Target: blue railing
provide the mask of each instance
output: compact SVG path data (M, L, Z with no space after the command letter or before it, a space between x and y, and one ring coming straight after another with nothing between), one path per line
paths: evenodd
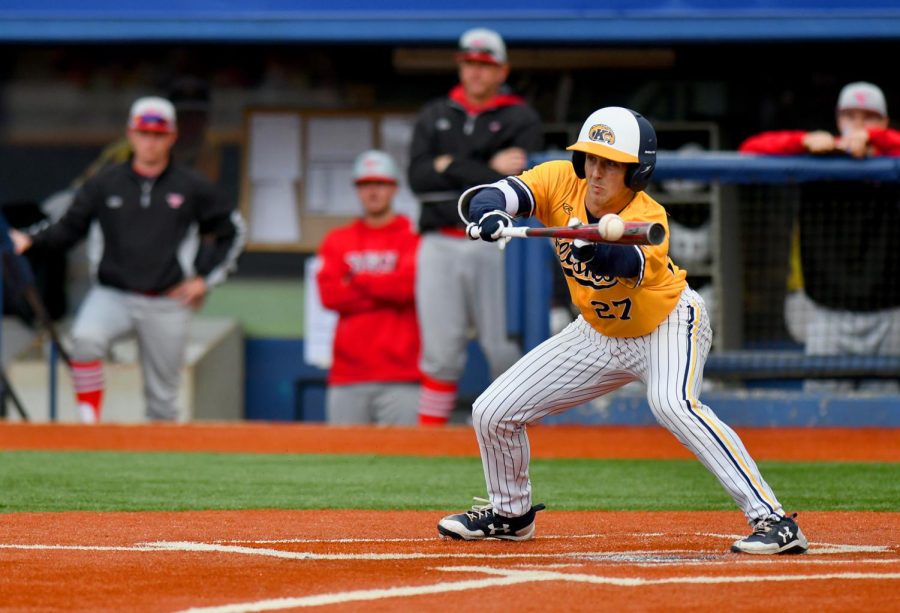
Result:
M657 156L657 165L652 178L656 181L678 179L717 182L727 184L783 184L826 180L843 181L866 180L900 182L900 158L883 157L858 160L847 156L767 156L743 154L732 152L711 152L683 153L668 151L660 151ZM549 151L531 156L531 164L560 159L570 159L569 151Z

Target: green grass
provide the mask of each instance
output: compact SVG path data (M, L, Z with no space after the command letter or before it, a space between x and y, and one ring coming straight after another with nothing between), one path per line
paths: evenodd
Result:
M286 508L295 509L334 508L359 509L458 509L468 506L473 495L483 495L484 487L480 461L474 458L425 458L364 455L320 455L179 453L56 452L20 451L0 453L0 512L89 510L93 511ZM735 506L712 476L697 461L611 460L535 460L531 466L535 500L545 502L553 509L668 510L728 510ZM900 511L900 464L868 463L809 463L763 462L760 468L788 510L865 510Z
M238 319L246 336L261 338L290 338L294 339L303 337L303 283L299 280L231 279L211 292L200 313L201 316L222 316L233 317ZM298 279L303 270L298 270Z

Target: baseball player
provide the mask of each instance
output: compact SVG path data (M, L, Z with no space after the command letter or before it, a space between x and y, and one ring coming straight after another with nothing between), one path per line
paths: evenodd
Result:
M90 290L77 315L72 328L72 373L80 418L84 423L96 423L100 419L104 386L102 363L111 342L129 333L137 334L148 420L175 420L178 416L176 398L192 311L201 305L210 288L224 280L236 260L244 242L244 227L238 212L216 197L213 185L197 173L171 161L170 153L178 134L174 107L167 99L146 96L133 102L126 132L134 154L127 161L112 166L87 180L79 189L69 210L56 223L34 227L28 233L10 232L18 254L32 248L68 249L85 237L93 221L98 221L104 248L97 269L97 284Z
M357 194L363 209L362 217L345 226L333 230L325 236L319 253L322 263L317 279L323 306L339 313L333 346L333 363L329 372L326 399L326 420L331 424L375 423L389 425L416 424L419 393L419 334L414 300L415 266L418 238L407 218L394 212L391 202L397 190L399 174L393 158L382 151L370 150L357 157L352 170Z
M649 404L658 422L672 432L716 477L746 515L753 529L751 535L732 544L732 551L763 554L798 553L807 550L807 541L792 517L787 516L736 433L699 400L704 365L711 343L711 331L703 299L685 283L686 273L668 257L668 240L657 246L628 246L555 239L555 249L580 316L560 333L535 348L489 386L473 405L473 417L490 501L464 513L447 516L437 524L440 535L465 540L492 538L527 541L535 534L535 513L545 506L532 505L527 424L613 391L635 379L647 384ZM473 231L486 241L496 241L515 216L535 216L546 226L595 223L606 214L616 214L624 220L658 222L668 229L665 209L644 192L656 163L656 136L652 125L640 114L618 106L596 110L584 123L576 143L570 146L573 161L549 161L519 175L470 190L461 198L460 209L467 208Z
M446 96L428 103L417 117L410 153L409 182L421 202L419 229L422 236L417 265L416 299L422 342L421 370L423 374L419 419L425 425L446 424L457 400L457 382L463 371L469 332L474 328L494 378L520 358L520 345L508 337L505 312L494 305L497 292L505 292L504 257L490 245L471 245L465 239L465 227L456 214L456 202L465 189L520 173L526 167L527 153L541 149L543 139L539 116L522 98L509 92L504 85L509 70L505 45L499 33L479 27L461 35L457 57L460 83Z

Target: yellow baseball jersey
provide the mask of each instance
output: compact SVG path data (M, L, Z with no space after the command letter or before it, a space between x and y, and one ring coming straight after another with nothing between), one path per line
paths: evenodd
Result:
M583 264L574 260L571 251L572 239L554 239L556 252L566 278L572 300L588 323L602 334L612 337L637 337L650 333L666 318L675 307L686 284L686 272L676 266L668 256L669 236L666 210L644 192L638 192L630 203L618 214L625 221L659 222L666 228L666 239L662 244L630 247L639 250L642 261L642 271L637 278L621 278L601 276L592 272ZM546 226L566 226L572 216L584 223L588 223L585 201L587 182L576 177L570 161L552 161L535 166L518 177L530 190L534 203L534 215Z

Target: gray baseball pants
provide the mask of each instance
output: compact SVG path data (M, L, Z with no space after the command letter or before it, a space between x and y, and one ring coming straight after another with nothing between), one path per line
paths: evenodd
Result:
M162 296L149 296L96 285L90 290L78 312L71 333L73 342L72 355L73 360L86 362L105 359L112 342L133 333L137 338L146 407L146 417L151 420L177 420L179 413L176 400L188 337L192 309L172 299Z
M417 411L420 391L418 383L398 383L365 383L329 386L326 392L326 418L328 423L334 425L366 424L393 425L414 425L418 422Z
M521 355L520 347L507 334L505 298L505 261L503 252L495 244L447 236L437 233L428 233L422 237L419 248L416 287L416 300L422 345L420 364L422 372L432 378L444 381L457 381L464 370L469 333L473 328L489 365L492 379L497 377L515 363Z

